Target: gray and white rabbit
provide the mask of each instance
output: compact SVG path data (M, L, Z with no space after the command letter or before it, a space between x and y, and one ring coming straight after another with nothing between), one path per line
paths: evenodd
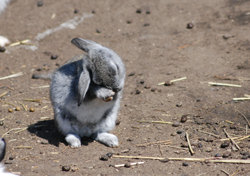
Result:
M74 57L54 72L52 78L50 89L50 95L54 110L54 117L57 128L62 134L66 136L65 139L71 147L81 147L81 137L92 137L93 139L110 147L115 147L119 145L118 139L115 135L108 133L110 131L114 129L124 86L125 78L125 67L120 57L112 50L92 41L78 38L74 38L71 42L79 48L86 52L87 54Z

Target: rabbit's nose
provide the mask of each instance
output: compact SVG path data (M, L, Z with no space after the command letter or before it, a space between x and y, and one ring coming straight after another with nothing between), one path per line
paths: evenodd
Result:
M122 88L113 88L112 90L115 92L117 92L121 91Z

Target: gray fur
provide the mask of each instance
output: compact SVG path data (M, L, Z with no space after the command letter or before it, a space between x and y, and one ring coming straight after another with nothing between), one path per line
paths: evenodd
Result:
M50 89L50 96L54 108L55 122L60 132L66 136L65 140L73 147L81 147L81 137L85 136L92 137L99 142L111 147L118 146L118 140L116 136L107 132L111 131L115 126L115 122L119 108L123 90L125 78L125 68L123 63L119 56L115 52L92 41L78 38L74 38L71 43L88 53L85 55L76 56L53 73ZM104 101L111 97L108 102Z

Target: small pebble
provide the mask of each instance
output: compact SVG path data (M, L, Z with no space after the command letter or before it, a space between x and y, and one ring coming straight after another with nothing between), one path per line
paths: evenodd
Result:
M95 14L97 12L94 10L92 10L92 13Z
M144 26L149 26L151 24L149 23L145 23Z
M175 127L181 126L180 125L180 123L176 121L174 122L173 122L172 126Z
M164 86L171 86L173 83L169 81L166 81L164 84Z
M231 154L230 152L225 152L227 153L223 153L222 157L225 158L227 158L232 155Z
M185 166L189 166L190 165L186 162L182 162L184 163L181 165Z
M146 89L150 89L152 87L149 85L145 85L144 88Z
M9 111L8 112L12 113L13 111L13 109L11 108L7 110Z
M158 161L165 163L171 161L167 158L165 158Z
M44 1L38 1L37 4L38 7L42 7L44 3L42 2Z
M15 158L15 156L11 156L10 155L9 160L14 160Z
M175 107L182 107L182 104L180 103L175 105L177 106Z
M141 9L137 9L136 12L137 13L141 13L142 12Z
M156 88L152 88L151 91L152 92L156 92L158 90Z
M177 135L174 131L173 133L172 131L171 136L176 136Z
M120 120L116 120L115 123L116 126L120 124L122 122Z
M200 143L198 143L197 146L198 148L202 148L204 146Z
M97 34L98 33L101 33L101 30L100 29L96 29Z
M241 159L246 159L250 156L247 155L245 155L241 157L243 158Z
M182 115L181 120L182 123L185 123L187 120L187 115Z
M35 110L32 106L30 109L30 112L35 112Z
M58 57L58 55L51 55L51 60L56 60Z
M230 125L230 129L236 129L236 125L232 125L234 124Z
M221 148L225 148L229 146L230 144L230 143L226 141L227 142L223 142L221 145Z
M192 29L194 27L193 23L188 23L187 26L188 29Z
M79 12L78 8L77 10L76 8L74 11L75 14Z
M70 166L62 166L62 171L69 171L70 170Z
M216 153L214 157L222 157L222 155L218 153L217 154Z
M18 124L23 123L19 120L15 122Z
M100 158L100 160L104 161L108 161L109 157L110 156L104 155L103 154Z
M106 154L110 159L113 155L114 154L110 152Z
M128 168L132 166L131 165L130 163L125 163L124 167Z
M210 147L208 147L204 150L207 152L211 152L213 149Z
M6 50L4 47L0 47L0 52L5 52Z

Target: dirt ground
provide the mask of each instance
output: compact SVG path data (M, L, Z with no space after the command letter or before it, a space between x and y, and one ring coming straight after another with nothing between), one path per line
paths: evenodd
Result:
M180 0L176 1L166 0L157 1L143 0L129 0L125 1L109 0L104 1L92 0L62 0L58 1L44 0L43 6L37 7L38 1L22 0L14 0L0 16L0 35L6 36L13 42L29 39L32 45L7 46L5 52L0 54L0 77L22 72L22 76L8 79L0 80L0 95L5 93L0 100L1 123L0 132L7 142L7 152L3 162L7 170L26 176L97 175L176 175L180 176L225 175L250 175L249 164L241 164L198 162L171 161L163 163L157 160L117 158L112 157L107 161L103 161L98 158L109 152L119 155L128 156L142 156L168 158L208 158L216 156L223 156L226 160L235 159L247 161L250 150L249 138L237 140L250 134L247 132L248 124L243 115L250 120L250 101L233 101L233 98L244 97L244 94L249 94L250 78L250 63L249 59L250 51L250 0L212 0L208 1L192 0ZM49 81L31 79L32 74L43 74L54 70L71 58L84 52L69 43L74 36L92 40L112 49L120 55L126 65L127 75L124 93L118 118L120 122L112 132L118 137L120 144L118 148L110 148L89 139L82 139L82 148L74 149L70 148L55 128L53 120L53 113L49 95ZM239 151L234 144L228 142L221 148L222 140L227 138L225 131L232 137L238 137L235 141L240 147ZM183 77L188 79L176 82L170 86L157 86L158 83L172 80ZM142 165L114 168L116 164L132 163L144 160ZM209 86L208 82L235 84L243 87ZM188 133L195 154L192 156L187 146L186 133ZM176 122L176 128L170 124L155 123L151 121ZM182 116L187 116L187 122L178 124ZM69 166L71 171L62 171L62 166ZM187 29L187 23L193 23L193 29ZM51 59L51 55L58 55L58 59ZM24 100L26 99L39 100L34 102ZM32 106L36 112L28 111ZM15 110L17 106L21 107L20 111ZM166 143L155 142L170 140ZM7 112L12 108L14 112Z

